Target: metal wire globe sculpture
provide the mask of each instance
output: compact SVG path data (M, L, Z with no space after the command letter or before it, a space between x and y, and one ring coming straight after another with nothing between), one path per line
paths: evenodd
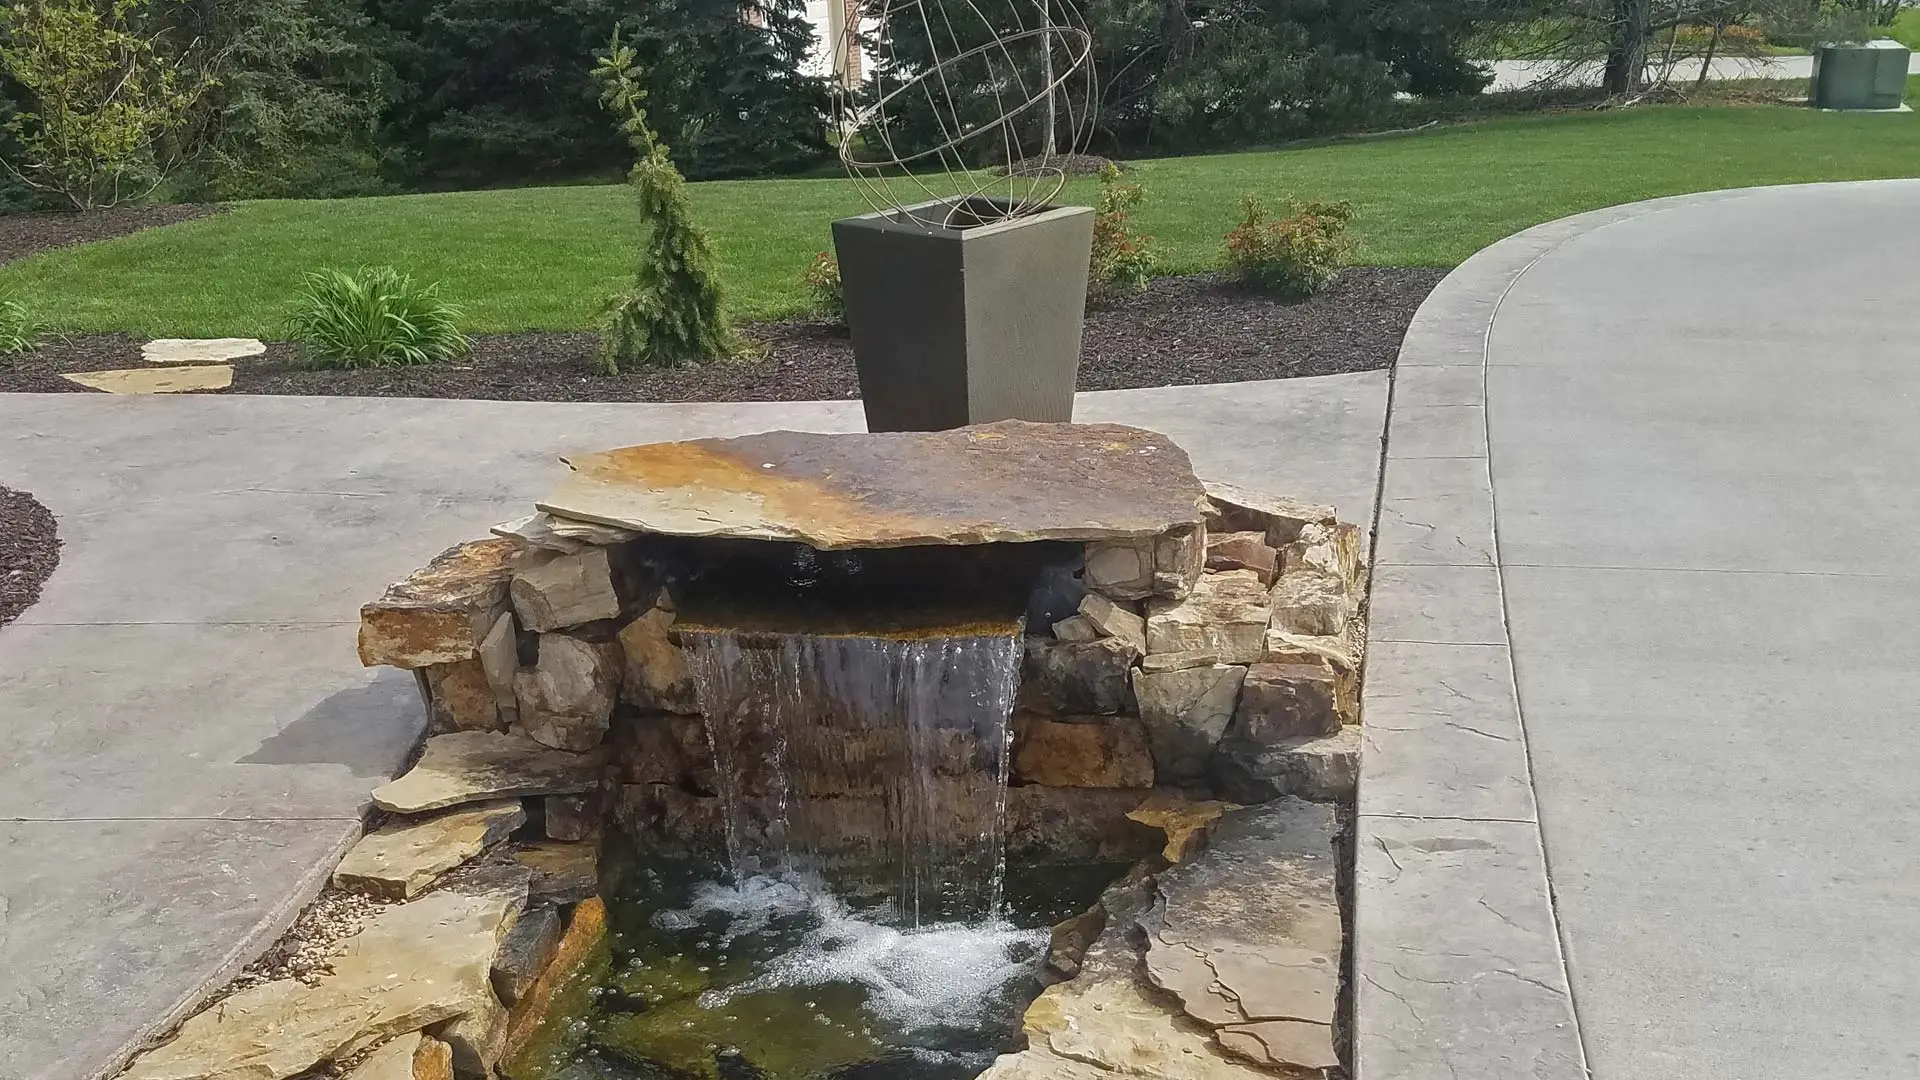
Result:
M868 80L836 79L836 113L841 119L839 157L871 209L931 228L986 224L1032 214L1051 206L1066 182L1066 160L1087 146L1096 101L1091 35L1072 0L828 0L847 5L838 53L850 67L871 65Z

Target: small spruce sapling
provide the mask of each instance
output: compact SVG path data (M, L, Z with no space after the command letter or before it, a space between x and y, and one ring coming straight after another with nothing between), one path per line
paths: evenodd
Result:
M691 364L733 356L740 348L727 320L707 238L693 222L682 175L673 164L668 149L648 122L642 76L633 49L621 42L617 27L607 54L599 59L592 73L601 91L601 102L614 116L639 157L629 174L649 234L642 246L633 288L610 302L599 355L606 373L617 374L622 363L661 367Z

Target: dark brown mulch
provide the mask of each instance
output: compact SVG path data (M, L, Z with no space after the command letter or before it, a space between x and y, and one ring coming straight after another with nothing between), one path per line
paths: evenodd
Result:
M29 494L0 486L0 626L6 626L39 599L41 588L58 564L60 547L55 520L50 512Z
M1078 386L1085 391L1287 378L1381 369L1390 367L1412 313L1445 272L1437 269L1354 268L1321 295L1300 303L1247 293L1209 277L1161 278L1142 293L1121 295L1088 311ZM635 371L604 377L592 366L596 337L588 333L536 333L479 336L470 355L453 364L400 369L308 370L297 366L294 346L273 342L265 358L237 363L232 393L579 401L753 401L857 398L858 386L850 341L841 330L813 322L750 325L744 329L765 351L753 359L695 368ZM56 373L140 366L139 341L123 335L101 335L50 344L35 354L0 361L0 391L51 392L83 390Z
M179 204L144 207L128 207L80 212L38 212L0 217L0 264L59 247L119 237L142 229L174 224L221 211L223 207L216 204Z
M1096 176L1109 164L1120 165L1110 159L1096 155L1080 154L1064 154L1051 157L1038 156L1021 159L1003 170L1003 174L1021 177L1038 176L1052 169L1060 169L1065 175L1079 177Z

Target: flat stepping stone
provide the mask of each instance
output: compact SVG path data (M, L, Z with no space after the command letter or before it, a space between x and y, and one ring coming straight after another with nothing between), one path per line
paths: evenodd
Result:
M149 365L191 365L214 364L263 355L267 348L259 339L245 338L189 339L155 339L142 346L142 357Z
M146 369L123 369L78 373L63 373L61 377L76 384L111 394L138 395L180 393L226 389L232 385L233 369L230 365L216 365L160 367Z
M439 877L504 838L526 820L520 801L511 799L480 804L416 822L390 826L368 834L351 849L334 871L334 885L394 901L410 900Z

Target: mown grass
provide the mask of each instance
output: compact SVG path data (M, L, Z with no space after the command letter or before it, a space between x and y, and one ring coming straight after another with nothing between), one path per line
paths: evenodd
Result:
M1279 150L1139 162L1131 174L1148 192L1135 221L1158 240L1166 272L1216 267L1242 192L1352 200L1363 263L1452 266L1482 246L1527 226L1584 210L1662 195L1749 185L1920 176L1920 115L1835 115L1791 107L1661 107L1494 120L1398 136ZM600 305L629 275L638 227L626 189L606 185L324 201L250 202L227 213L107 242L40 255L0 269L0 292L28 304L45 324L70 332L121 331L151 335L279 335L304 273L326 267L394 265L423 281L443 280L446 299L466 310L468 332L582 328L593 324ZM830 246L829 221L867 208L841 178L691 184L699 219L711 230L733 312L742 318L772 318L796 312L807 303L802 276L814 254ZM1070 201L1091 203L1095 187L1082 181L1065 192Z

